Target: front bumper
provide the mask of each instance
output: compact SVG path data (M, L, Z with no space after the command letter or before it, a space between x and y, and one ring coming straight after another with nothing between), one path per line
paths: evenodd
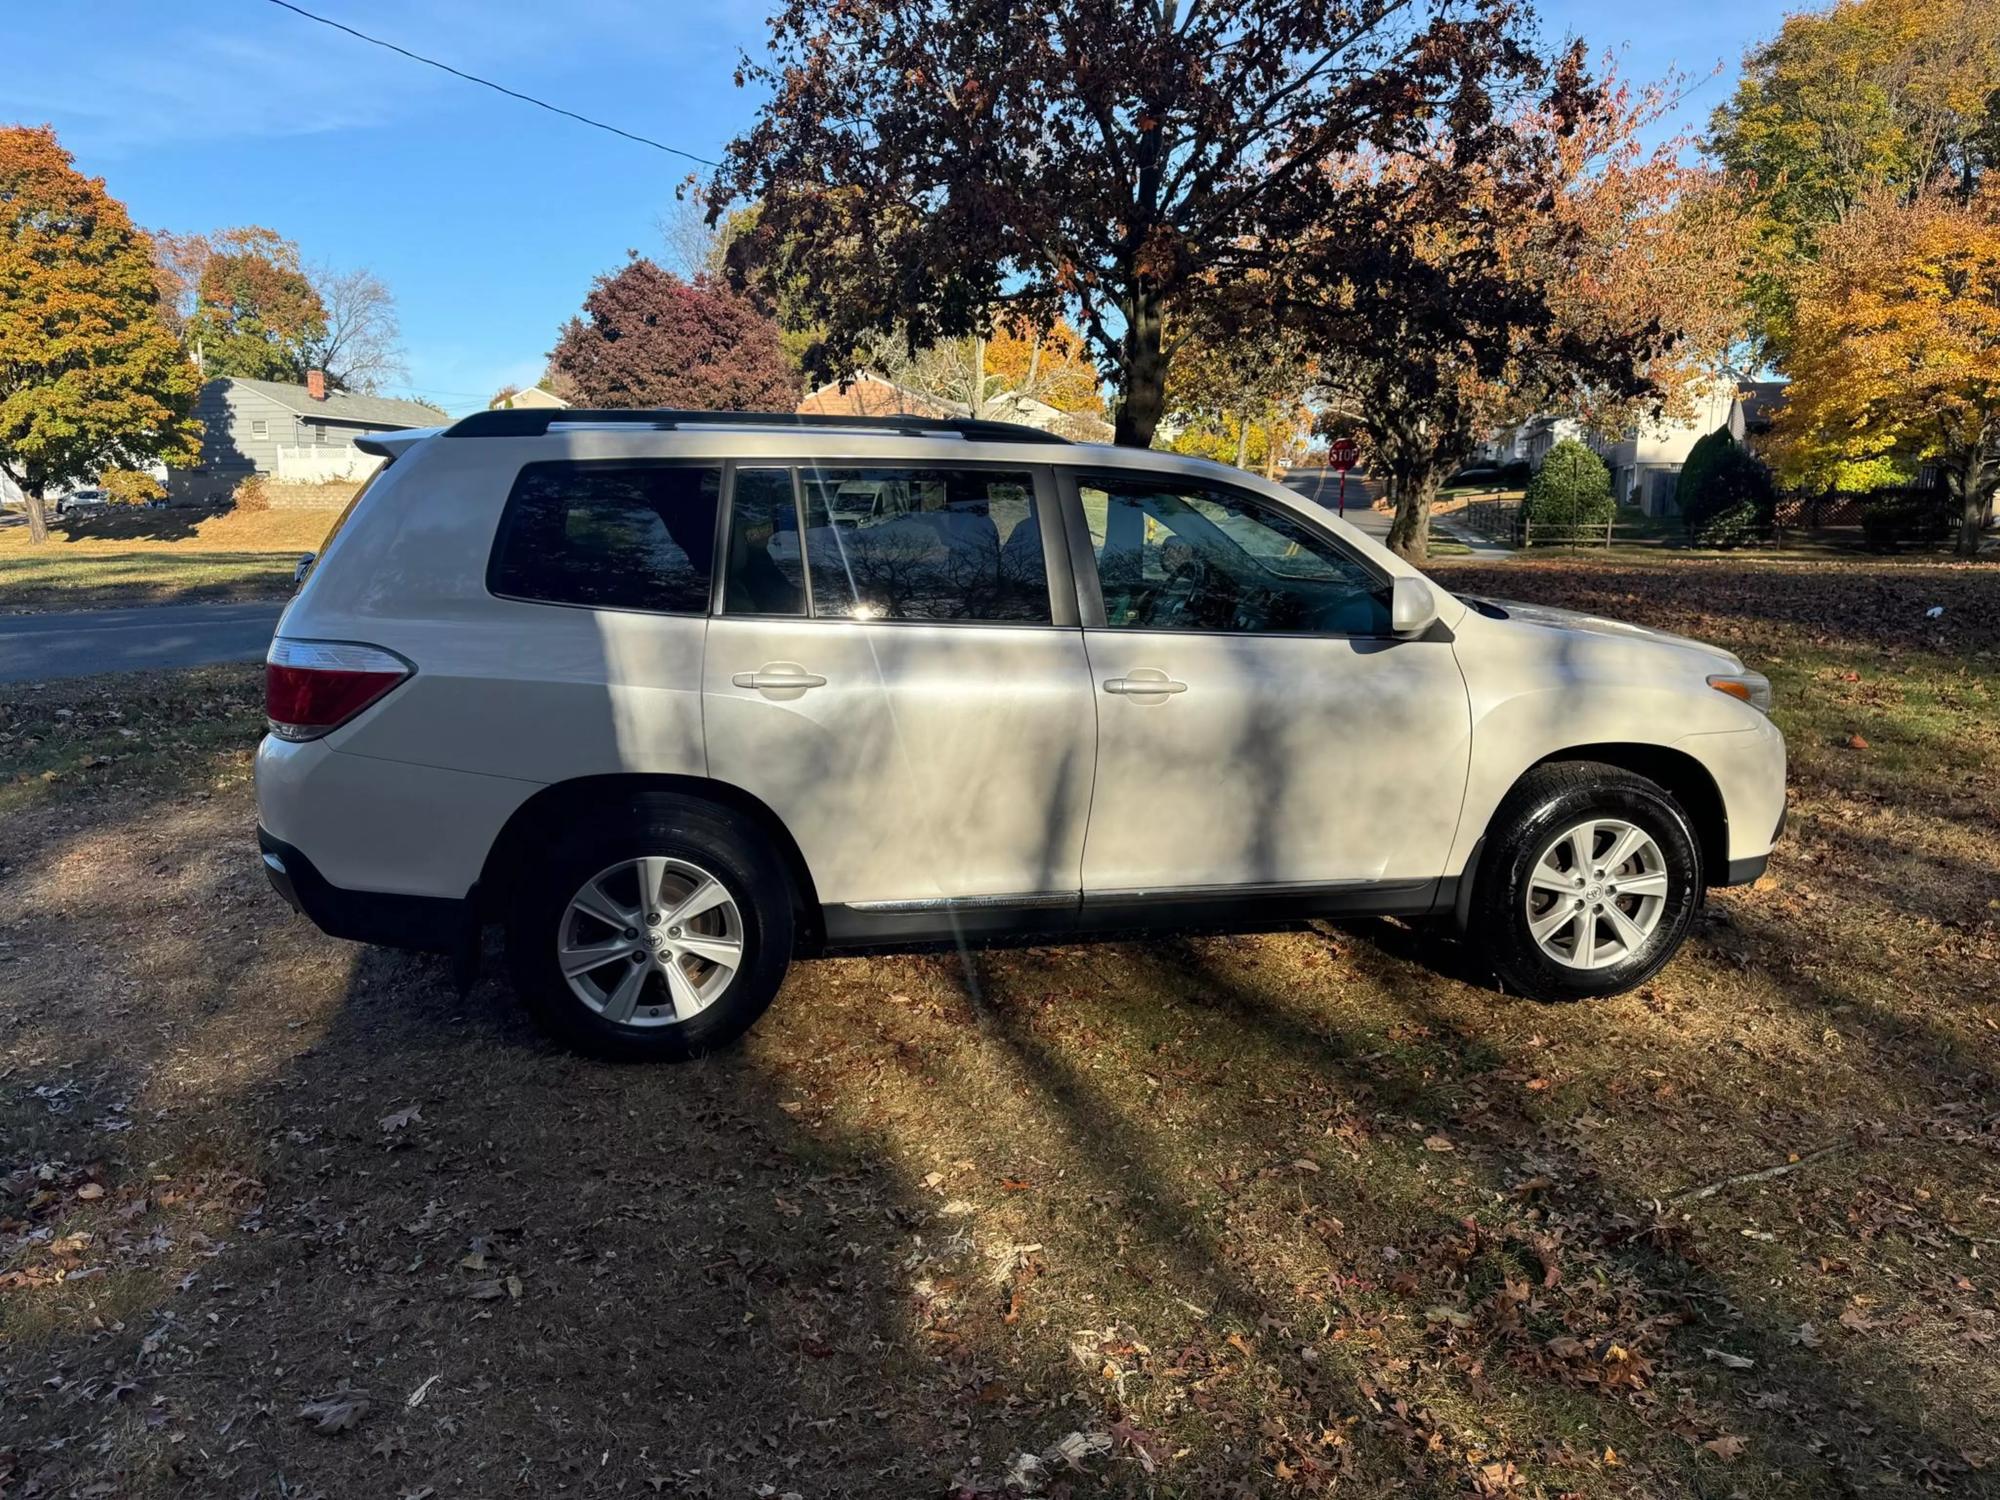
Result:
M478 927L474 900L350 890L330 884L299 850L259 828L258 840L266 876L281 898L332 937L389 947L441 953L458 953Z

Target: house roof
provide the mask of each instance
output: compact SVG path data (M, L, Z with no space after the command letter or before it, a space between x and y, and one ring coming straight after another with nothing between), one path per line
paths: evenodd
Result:
M1750 433L1761 433L1769 429L1785 396L1788 383L1781 381L1746 382L1739 388L1738 397L1742 405L1745 427Z
M877 416L914 415L937 419L967 416L967 410L962 403L939 401L875 375L863 373L851 377L844 388L837 382L824 385L803 399L796 409L799 413L847 416Z
M988 403L987 415L990 419L1019 423L1076 441L1091 442L1111 442L1116 433L1110 423L1090 413L1066 412L1036 398L1012 390L994 396Z
M530 408L565 409L573 404L537 385L514 391L503 399L497 399L489 405L489 409L507 409Z
M227 383L255 391L303 416L330 421L355 424L379 430L435 426L446 418L440 410L422 403L348 392L330 391L324 401L312 399L304 385L224 376L214 383Z

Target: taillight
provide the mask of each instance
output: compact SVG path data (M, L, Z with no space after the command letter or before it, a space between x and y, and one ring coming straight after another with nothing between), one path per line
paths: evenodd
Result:
M366 709L411 675L412 667L406 660L382 648L356 643L295 640L275 637L267 655L266 707L269 732L286 741L304 741L321 737Z

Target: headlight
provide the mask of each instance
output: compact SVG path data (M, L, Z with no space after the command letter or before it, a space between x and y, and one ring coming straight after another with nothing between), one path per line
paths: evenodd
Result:
M1772 694L1769 680L1761 674L1744 672L1733 674L1714 674L1707 677L1707 684L1715 690L1736 698L1768 715L1772 707Z

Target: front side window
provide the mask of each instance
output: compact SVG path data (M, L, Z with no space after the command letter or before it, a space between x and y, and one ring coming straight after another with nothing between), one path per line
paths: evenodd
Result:
M719 467L570 462L526 464L508 498L488 571L488 586L494 594L543 602L672 613L707 614L721 476Z
M813 614L818 618L1051 624L1051 602L1031 473L986 469L809 467L802 469Z
M1371 636L1391 634L1388 586L1328 541L1279 509L1232 490L1162 481L1081 477L1078 487L1094 555L1110 628Z

